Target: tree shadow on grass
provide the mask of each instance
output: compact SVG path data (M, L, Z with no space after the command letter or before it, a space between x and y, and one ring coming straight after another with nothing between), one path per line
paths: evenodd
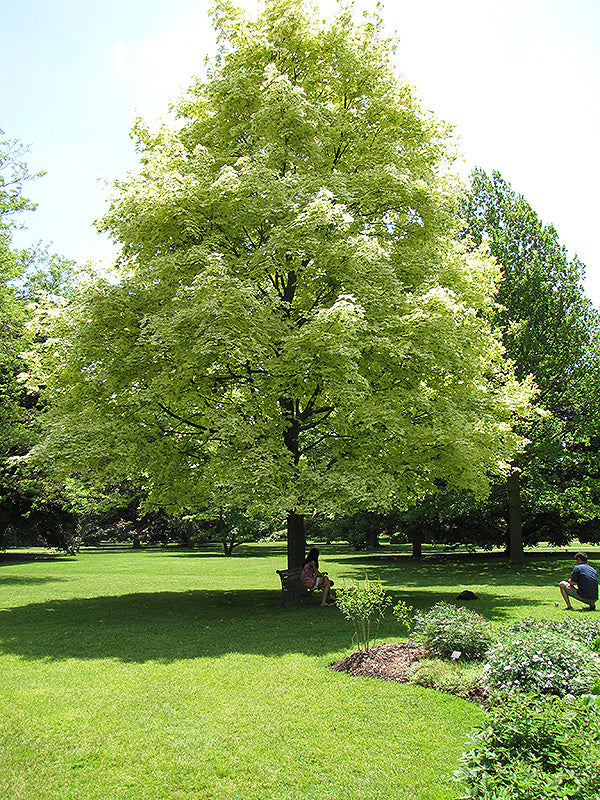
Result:
M0 553L0 568L16 564L41 563L41 562L48 563L67 561L72 561L75 557L64 553L42 552L20 551L17 552L5 551Z
M336 608L320 609L317 598L304 605L290 603L280 607L280 591L241 590L237 591L201 591L144 593L51 601L0 610L0 653L11 654L27 659L59 660L68 659L116 659L123 662L171 661L222 656L229 653L281 656L290 653L320 655L346 647L351 638L339 612Z
M148 556L157 555L183 559L248 559L264 558L278 556L285 560L287 553L287 547L285 543L274 543L267 546L246 545L242 544L234 548L233 555L225 556L222 545L214 543L196 548L188 548L177 545L145 545L137 550L130 544L112 543L103 545L83 546L80 551L81 555L97 555L101 554L112 555L129 555L133 552L138 556Z
M0 653L15 655L27 660L112 659L127 663L164 662L222 656L232 653L280 657L292 653L316 656L343 651L351 647L353 628L336 607L320 609L318 596L301 605L292 601L281 607L279 591L256 590L208 591L196 590L183 592L158 592L57 600L0 610ZM531 601L483 594L469 606L493 621L514 618L515 607L532 605ZM408 593L392 593L394 601L401 598L416 608L427 608L440 601L456 602L456 592L416 588ZM405 634L389 613L380 628L380 637L403 639Z
M456 585L471 589L476 592L479 585L496 586L536 586L540 587L557 586L561 579L568 578L575 563L572 555L554 554L547 557L530 556L522 566L510 566L505 559L470 557L432 557L419 560L414 560L403 556L371 555L358 558L344 558L334 559L335 563L343 567L345 577L351 580L361 580L367 575L371 578L380 578L384 584L392 586L425 587Z
M525 617L534 608L538 610L542 607L547 607L550 615L554 616L555 612L554 601L550 602L543 599L533 599L529 597L497 595L490 592L477 589L476 599L467 601L458 599L456 590L450 591L426 590L417 588L402 592L389 592L395 604L400 599L417 610L427 610L437 603L444 602L473 611L493 622L512 621L519 615L517 610L522 609Z
M285 560L287 553L287 546L284 544L276 543L271 545L258 547L240 545L235 547L232 556L225 556L222 547L215 547L214 545L209 549L204 550L200 549L166 549L161 552L172 557L193 559L198 558L213 558L217 557L228 558L235 560L242 559L257 559L269 557L278 556Z
M68 582L69 578L62 578L54 576L41 576L37 577L31 576L21 576L9 575L3 576L0 572L0 586L40 585L45 583L54 582Z

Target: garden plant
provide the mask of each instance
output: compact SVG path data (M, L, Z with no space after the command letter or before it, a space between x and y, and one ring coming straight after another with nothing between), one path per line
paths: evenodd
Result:
M373 636L376 636L386 611L392 603L380 580L372 581L366 575L362 586L357 582L351 585L342 587L337 594L337 605L346 618L354 624L354 642L356 647L368 653Z
M526 618L504 628L493 629L478 613L443 602L415 615L413 635L427 650L427 656L410 663L405 678L410 682L491 704L491 710L479 728L471 734L472 748L462 756L460 769L454 774L472 800L528 800L568 798L574 800L600 797L600 622L584 618L535 619ZM461 648L469 662L458 661L463 655Z
M454 775L467 789L466 797L481 800L586 800L600 797L600 707L592 700L584 698L515 694L493 708L478 731L471 736L472 748L463 755L460 769Z
M491 691L504 693L525 692L563 696L567 694L578 695L592 691L600 682L600 658L582 643L565 635L539 625L520 632L510 631L503 635L495 646L488 652L483 681Z
M494 639L494 633L488 622L479 614L463 607L458 607L448 602L439 602L426 612L420 612L415 615L413 634L414 639L440 658L450 658L454 652L460 653L465 660L483 659Z
M467 797L477 800L535 800L539 798L581 800L600 797L600 661L598 642L600 622L584 620L537 620L527 619L507 628L487 653L481 683L491 698L492 710L479 729L472 736L473 748L462 756L462 767L454 774L467 788Z

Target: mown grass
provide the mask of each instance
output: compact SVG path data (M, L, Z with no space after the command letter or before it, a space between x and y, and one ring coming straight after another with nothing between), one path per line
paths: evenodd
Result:
M199 800L279 798L293 800L316 797L334 800L451 800L458 795L448 776L457 764L468 730L480 721L483 711L471 703L424 688L353 677L327 669L330 663L351 650L352 629L335 608L320 609L316 604L280 607L277 569L286 563L282 547L257 544L228 559L214 552L192 553L167 550L81 553L77 558L42 553L9 554L0 565L0 667L3 685L0 720L0 796L16 800ZM416 563L385 550L376 556L359 556L342 547L323 547L322 562L339 585L365 576L380 578L393 596L423 609L440 600L454 601L461 589L472 588L480 597L472 607L499 624L524 616L555 616L556 582L571 572L572 556L555 554L532 557L517 571L495 557L465 557ZM391 615L380 631L385 640L402 638Z

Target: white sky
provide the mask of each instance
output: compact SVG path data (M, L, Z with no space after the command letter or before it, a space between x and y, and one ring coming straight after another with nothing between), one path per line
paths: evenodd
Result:
M598 228L600 165L600 0L385 0L382 13L388 27L401 37L396 59L399 71L415 86L424 106L455 125L461 140L465 175L474 166L497 170L523 195L546 223L554 224L563 243L587 265L586 293L600 307L600 238ZM29 164L33 170L45 169L46 176L27 187L26 195L40 204L36 212L27 216L28 230L18 235L17 244L52 243L52 250L83 263L112 258L112 246L95 232L92 222L104 213L105 193L101 179L122 178L137 162L129 134L135 115L150 119L167 113L168 101L180 95L203 68L205 55L215 49L206 0L18 0L0 0L3 40L0 52L0 126L8 137L30 145ZM331 8L331 0L320 0L321 8ZM251 8L255 0L243 0Z

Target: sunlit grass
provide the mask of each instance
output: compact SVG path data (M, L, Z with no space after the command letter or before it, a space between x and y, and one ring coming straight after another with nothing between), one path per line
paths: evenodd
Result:
M280 545L249 547L230 560L211 552L197 554L168 551L84 553L75 558L40 555L39 560L9 560L0 565L0 666L3 684L0 721L0 796L16 800L210 800L214 798L283 798L451 800L457 793L446 777L456 766L468 731L484 713L471 703L421 687L351 677L328 669L330 663L350 651L353 630L336 609L288 604L282 609L276 569L286 563ZM572 558L542 556L515 571L496 558L414 562L389 557L391 551L362 557L343 547L323 547L322 562L339 585L365 576L379 577L394 596L422 609L441 599L453 601L463 588L471 588L481 598L470 605L498 624L523 616L555 616L556 583L570 571ZM401 638L391 615L380 631L386 640Z

